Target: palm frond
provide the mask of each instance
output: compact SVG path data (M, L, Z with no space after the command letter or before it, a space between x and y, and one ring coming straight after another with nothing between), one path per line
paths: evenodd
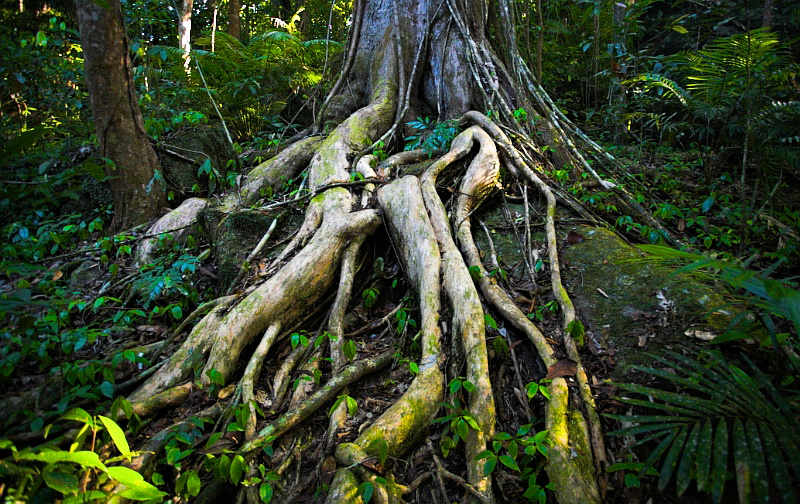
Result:
M609 435L639 437L637 444L647 441L659 441L646 460L645 469L660 462L658 487L661 491L674 479L679 497L685 492L694 478L699 491L710 493L713 503L721 503L729 474L734 473L741 502L794 502L795 497L788 467L799 477L800 469L795 456L800 445L800 436L797 431L800 408L797 403L784 400L785 391L776 387L757 366L745 358L746 371L727 361L718 352L703 352L690 358L674 352L667 352L667 357L653 356L664 368L637 365L635 369L662 380L680 391L672 392L636 384L616 384L622 390L648 398L640 399L630 396L619 398L624 404L660 411L658 415L607 415L627 425Z

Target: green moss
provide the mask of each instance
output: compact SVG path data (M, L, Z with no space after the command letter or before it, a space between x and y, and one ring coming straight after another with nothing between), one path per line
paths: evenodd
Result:
M656 352L661 348L700 344L700 340L685 335L688 328L721 329L728 317L720 310L725 304L724 298L710 287L687 275L675 275L673 270L649 261L643 261L641 252L623 241L612 232L601 228L579 227L574 230L585 237L585 241L566 247L562 253L562 262L570 265L564 272L565 286L571 290L573 300L581 318L603 347L613 349L619 366L615 370L616 375L623 372L632 364L645 363L651 360L644 352ZM674 306L659 323L659 293Z
M572 463L577 466L582 478L587 481L591 481L595 479L595 470L591 456L592 450L589 438L588 433L584 428L584 421L580 412L571 409L567 414L567 423L569 431L571 448L578 454L577 458Z

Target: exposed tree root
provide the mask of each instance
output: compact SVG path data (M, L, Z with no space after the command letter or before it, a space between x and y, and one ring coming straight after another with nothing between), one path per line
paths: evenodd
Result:
M243 444L238 451L243 454L249 454L255 450L271 442L282 435L323 406L327 402L333 399L342 388L368 374L376 371L389 364L394 353L390 351L373 357L363 359L346 367L307 399L297 408L288 412L266 426L254 437Z
M313 137L297 142L251 172L239 191L226 196L221 206L226 212L256 203L263 189L276 188L281 176L293 177L308 164L307 181L311 196L300 231L272 262L270 278L233 302L215 305L159 370L129 397L138 405L166 390L170 395L191 386L186 384L200 368L199 381L206 383L213 369L227 381L235 380L238 360L259 335L263 335L238 384L251 413L240 452L255 462L256 449L275 440L332 400L358 379L389 364L393 351L349 363L344 350L346 313L352 302L355 279L363 260L364 240L384 222L408 285L417 298L421 351L417 374L403 394L353 440L335 447L336 470L327 502L357 502L360 482L373 482L377 502L399 502L407 489L388 472L377 473L372 462L382 457L401 458L420 442L439 412L447 378L462 376L474 385L465 405L476 424L465 437L466 478L448 471L437 457L434 478L444 490L444 479L455 481L478 502L495 502L493 483L478 455L491 446L495 431L495 406L488 363L483 299L519 332L527 336L547 369L555 364L558 352L577 362L577 385L571 388L563 376L552 380L545 418L551 444L546 470L559 502L600 503L605 457L602 434L589 383L574 339L582 333L576 311L561 280L555 219L556 204L564 201L583 216L594 217L548 184L544 170L551 162L541 149L524 138L526 130L513 124L512 103L539 104L538 113L561 156L586 169L606 187L613 187L587 163L575 145L588 140L561 115L534 81L506 32L496 35L512 46L507 54L495 55L481 27L485 4L477 1L478 16L456 2L445 0L429 13L423 5L407 19L399 14L399 3L357 3L344 71L324 107L332 112L316 121L321 130L327 117L338 123L326 138ZM498 187L501 163L521 182L535 186L546 202L544 229L552 291L561 308L563 349L557 350L525 314L487 273L471 234L470 218L482 201ZM296 347L284 358L273 378L272 410L284 403L293 370L317 366L320 359L331 359L329 381L315 390L311 384L296 388L288 411L256 432L255 388L265 356L310 312L328 313L318 327L329 334L329 349ZM370 152L379 139L389 140L406 113L416 112L412 89L419 89L442 119L457 117L468 127L453 140L450 148L419 176L394 177L398 167L427 158L420 150L397 154L380 163ZM335 443L348 418L344 401L328 419L327 446ZM417 16L427 24L425 33L405 41L404 32ZM458 188L447 203L441 198L437 178ZM166 216L158 229L168 230L187 220ZM382 35L359 32L372 23L387 25ZM459 181L451 182L462 158L470 163ZM471 108L491 108L497 111L498 123ZM417 72L420 58L426 58L431 72ZM524 231L527 247L533 243L529 223ZM354 171L366 179L355 184L348 183ZM533 274L533 261L526 250L528 274ZM509 0L500 0L500 7L510 9ZM334 291L331 307L324 299ZM205 206L195 201L191 209ZM470 72L464 76L460 63Z

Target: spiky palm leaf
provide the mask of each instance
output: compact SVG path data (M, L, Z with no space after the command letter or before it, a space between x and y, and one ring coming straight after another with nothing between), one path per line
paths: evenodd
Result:
M645 467L651 467L661 460L658 488L662 491L674 477L679 497L687 490L692 479L696 481L698 490L711 494L714 504L722 502L724 488L731 472L735 474L741 502L775 502L794 503L795 499L789 468L800 478L800 435L797 430L800 412L795 391L793 397L785 397L786 391L778 388L746 357L747 371L729 363L718 352L703 352L694 359L672 352L667 352L668 358L654 356L666 369L637 365L635 369L664 380L679 391L673 392L636 384L617 384L621 389L647 398L624 397L619 400L635 407L656 410L659 414L607 415L630 425L611 433L616 436L632 436L636 438L634 446L659 441L646 460Z

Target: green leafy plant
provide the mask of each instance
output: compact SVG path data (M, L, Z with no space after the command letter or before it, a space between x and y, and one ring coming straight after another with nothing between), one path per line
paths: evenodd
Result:
M642 385L621 383L615 385L632 395L619 398L623 403L647 410L656 410L655 414L607 415L625 424L610 435L635 437L634 446L658 442L644 461L643 470L647 470L661 460L657 487L662 491L674 478L679 496L687 490L691 480L695 480L699 491L710 493L714 503L723 502L723 492L730 475L735 475L741 502L776 500L794 503L794 492L789 475L789 468L800 475L795 455L800 447L797 425L800 409L795 399L799 390L778 387L757 366L744 356L745 367L741 368L729 362L717 352L706 351L690 357L668 351L665 357L653 356L664 368L641 366L633 367L679 390L675 392Z
M131 451L124 432L113 419L100 415L93 416L81 408L74 408L58 418L60 422L77 422L83 425L67 451L48 446L19 449L9 440L0 440L0 450L11 453L2 462L3 473L14 477L14 485L9 487L6 495L18 501L32 501L46 497L45 486L62 495L63 502L85 502L99 499L106 500L113 496L142 501L160 500L167 495L148 482L138 473L126 467L111 465L124 460L129 460L136 454ZM120 455L102 460L98 454L103 444L103 438L110 439ZM125 489L118 491L114 489L117 485L107 485L114 482L124 485ZM52 425L47 427L47 433L52 429Z
M552 300L542 305L540 305L535 308L533 313L527 315L529 319L535 320L539 322L543 321L547 316L557 313L559 308L557 301Z
M406 308L401 308L395 315L397 323L396 332L399 334L403 333L407 327L411 327L412 329L416 329L417 325L416 320L412 318L411 319L410 310Z
M406 143L405 150L407 151L422 148L430 158L436 152L448 150L451 142L456 137L459 132L458 121L452 120L432 123L430 118L417 118L416 120L408 122L408 126L419 132L405 138Z
M645 463L630 461L615 463L609 466L607 470L611 474L622 470L624 477L623 481L626 488L637 488L641 486L641 481L640 474L645 474L648 476L658 476L658 472L655 468L650 467L645 470ZM634 458L630 454L629 459Z
M538 394L541 394L546 400L550 401L550 393L547 384L552 380L546 379L542 379L537 382L529 382L525 387L526 395L529 400L533 398Z
M339 395L329 411L329 415L332 415L335 410L343 403L346 403L348 415L353 416L355 415L358 409L358 404L355 399L348 395Z
M365 289L362 293L362 298L364 302L364 306L367 308L372 308L376 304L379 294L380 296L380 292L376 287L372 287Z
M440 447L444 456L447 457L450 451L457 445L459 441L466 438L470 429L479 430L479 426L469 410L464 407L459 399L454 399L452 403L447 403L443 402L439 405L450 412L444 416L434 419L432 423L440 423L446 425L440 441ZM452 381L450 387L453 387Z
M537 502L541 504L547 501L545 489L553 490L552 483L542 486L537 483L537 478L548 455L548 448L551 444L548 429L537 432L533 429L533 424L527 424L520 427L514 435L504 432L500 432L495 435L490 450L484 450L476 456L476 460L484 460L484 474L488 476L494 472L497 466L498 462L512 471L518 472L521 480L528 484L523 497L530 502Z

